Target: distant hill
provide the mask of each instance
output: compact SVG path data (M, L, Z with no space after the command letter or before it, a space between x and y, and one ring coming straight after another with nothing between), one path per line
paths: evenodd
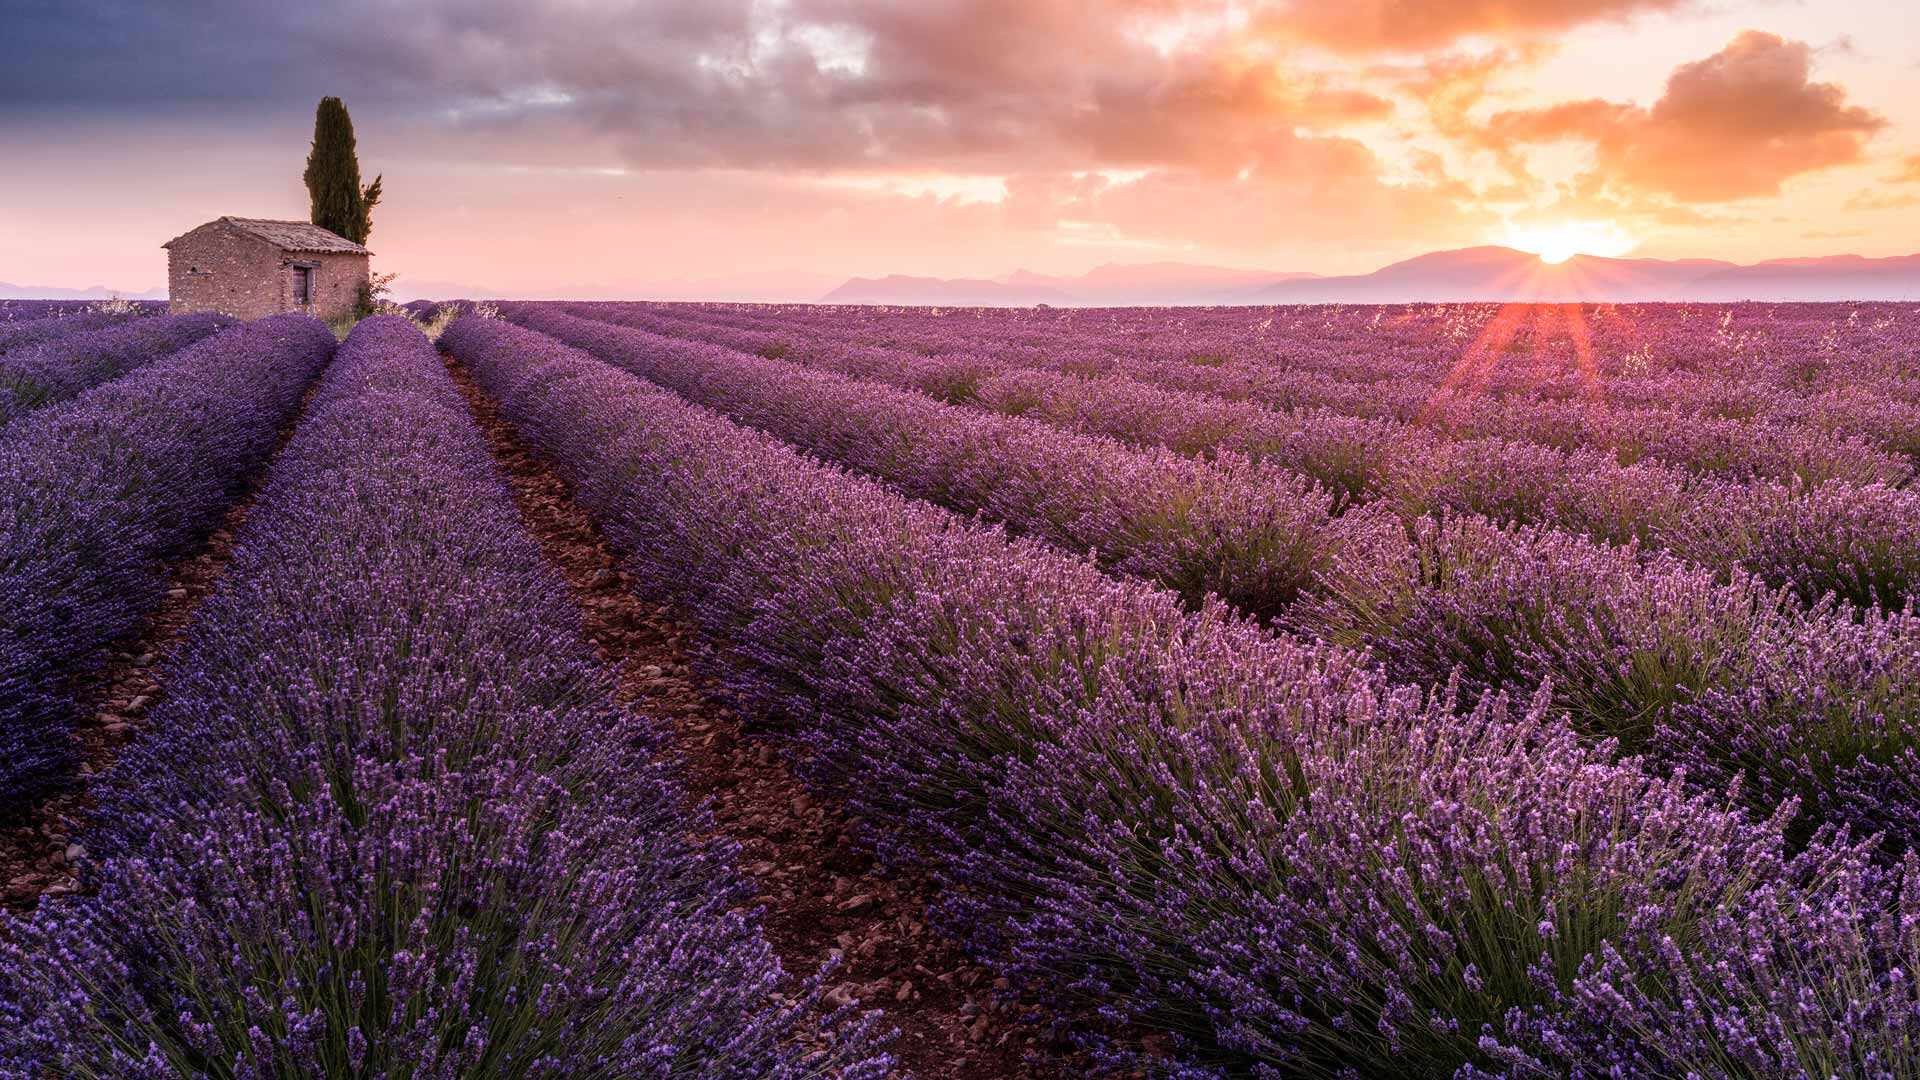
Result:
M724 276L607 283L572 282L542 288L507 291L472 283L399 277L391 288L395 300L430 299L514 299L706 301L792 303L813 301L838 281L836 277L806 272L770 270L742 272Z
M900 276L852 279L821 298L825 303L966 306L1028 306L1043 303L1060 306L1326 303L1652 301L1736 301L1920 300L1920 255L1873 259L1853 255L1775 260L1748 266L1711 259L1668 260L1577 256L1553 265L1532 254L1497 245L1428 253L1366 274L1339 276L1253 271L1172 263L1103 266L1080 276L1052 276L1020 271L1000 279L947 279Z
M1430 254L1399 262L1368 274L1290 282L1244 292L1233 302L1259 304L1296 303L1384 303L1430 301L1501 301L1524 302L1595 301L1876 300L1920 300L1920 256L1869 260L1858 256L1787 260L1744 266L1717 260L1621 259L1579 255L1558 264L1544 263L1534 255L1502 247L1480 247Z
M1920 254L1910 256L1874 259L1848 255L1811 259L1774 260L1705 277L1693 283L1690 290L1697 299L1816 300L1852 300L1857 299L1920 300Z
M950 306L1027 306L1042 303L1064 306L1192 305L1224 303L1249 290L1305 278L1313 274L1262 271L1167 262L1141 264L1107 264L1078 276L1047 275L1021 270L1000 279L948 279L900 276L852 279L821 298L826 303Z
M154 288L143 291L113 290L98 285L80 289L24 285L0 282L0 299L101 300L117 297L135 300L167 300L167 291L163 288Z
M950 306L1030 306L1041 303L1068 305L1076 302L1074 298L1058 288L1042 284L1023 282L1018 284L982 279L946 279L892 275L881 278L852 278L822 298L822 303L841 304Z

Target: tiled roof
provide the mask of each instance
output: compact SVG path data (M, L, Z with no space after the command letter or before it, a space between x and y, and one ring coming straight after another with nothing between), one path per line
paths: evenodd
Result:
M267 241L284 251L308 253L350 253L371 254L369 250L330 231L307 222L222 216L218 221L228 223L243 231ZM162 247L170 246L175 241L170 241Z

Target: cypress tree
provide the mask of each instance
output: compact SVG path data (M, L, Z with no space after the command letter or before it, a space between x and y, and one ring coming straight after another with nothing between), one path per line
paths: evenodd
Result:
M371 233L371 212L381 195L381 176L363 188L360 179L352 121L339 97L322 97L316 109L314 136L303 177L310 195L310 222L356 243L364 244Z

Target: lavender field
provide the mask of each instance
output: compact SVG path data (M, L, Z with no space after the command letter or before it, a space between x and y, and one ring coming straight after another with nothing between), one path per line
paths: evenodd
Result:
M0 322L0 1077L447 1077L1917 1077L1920 1060L1920 304L913 308L597 302L417 303L335 335L305 315L248 321L5 301Z

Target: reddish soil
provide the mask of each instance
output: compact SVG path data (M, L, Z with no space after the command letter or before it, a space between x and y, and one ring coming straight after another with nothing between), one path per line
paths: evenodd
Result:
M76 860L85 858L83 829L90 806L86 783L111 765L119 749L147 727L148 717L165 691L159 680L165 665L179 645L194 612L209 594L230 558L233 538L242 524L269 469L257 468L244 493L207 537L173 564L161 605L138 630L109 646L106 665L82 677L77 695L81 705L75 733L80 759L75 782L30 810L23 822L0 828L0 909L28 910L43 896L61 896L81 891ZM290 437L318 385L316 380L280 434L275 453Z
M718 829L740 846L740 870L758 890L766 935L789 972L808 976L832 957L841 961L829 980L831 998L884 1010L886 1023L899 1030L892 1049L906 1073L927 1079L1046 1078L1086 1075L1090 1063L1050 1036L1033 1009L1006 996L1005 985L926 923L924 915L936 896L926 881L881 874L853 838L851 823L836 805L808 791L782 758L793 748L744 732L742 720L717 700L712 681L692 670L688 658L694 631L665 604L639 595L605 537L573 500L567 484L524 446L463 369L448 360L511 486L522 516L572 589L584 614L588 634L617 672L621 702L669 723L684 782L693 794L709 798Z

